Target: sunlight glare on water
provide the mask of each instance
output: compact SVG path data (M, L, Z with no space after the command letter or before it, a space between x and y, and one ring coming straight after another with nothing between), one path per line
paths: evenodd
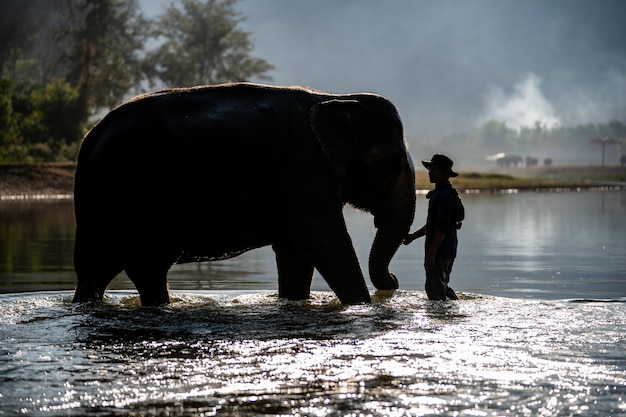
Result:
M190 415L359 415L390 416L434 414L467 416L488 415L618 415L626 412L626 305L623 301L609 302L528 301L462 293L459 302L428 302L423 292L408 291L374 294L373 305L342 306L331 292L315 292L308 302L290 302L277 299L274 291L253 294L190 292L174 294L174 304L161 308L139 308L135 294L113 290L103 304L70 305L71 294L66 292L1 296L0 414L59 415Z

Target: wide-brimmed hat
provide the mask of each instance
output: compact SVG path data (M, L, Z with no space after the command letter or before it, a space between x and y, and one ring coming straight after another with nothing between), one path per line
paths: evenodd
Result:
M422 160L422 164L428 169L429 169L431 165L435 165L439 167L446 172L447 172L450 177L455 177L459 175L452 170L453 162L450 158L442 154L434 154L430 161Z

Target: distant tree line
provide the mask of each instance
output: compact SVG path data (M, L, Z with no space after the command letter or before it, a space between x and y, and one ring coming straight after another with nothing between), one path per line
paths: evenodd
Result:
M618 120L614 120L607 123L591 123L572 126L563 126L548 128L538 123L531 127L523 127L516 129L507 126L504 122L493 120L482 125L472 133L470 138L475 144L484 148L500 149L509 148L531 149L548 145L556 147L569 146L576 142L585 143L597 137L626 138L626 124Z
M493 120L485 123L463 137L461 141L475 149L481 149L485 155L494 154L502 152L508 155L512 153L525 154L535 152L556 157L567 150L588 148L590 152L594 151L594 139L601 138L612 138L614 143L626 143L626 124L619 120L615 120L605 123L589 123L572 126L546 127L538 123L531 127L522 127L518 129L511 128L501 121ZM549 164L553 163L553 158L548 158L543 162ZM530 159L531 162L524 165L533 165L534 160Z
M150 20L143 16L136 0L2 0L0 4L0 124L0 162L27 162L75 160L82 136L89 127L91 117L118 104L129 96L157 87L178 87L255 79L271 80L267 74L274 67L263 59L252 56L253 45L249 33L238 28L243 16L233 8L238 0L182 0L169 6L162 15Z

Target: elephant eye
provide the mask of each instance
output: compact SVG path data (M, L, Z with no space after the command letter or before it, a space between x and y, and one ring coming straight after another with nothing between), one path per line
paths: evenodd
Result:
M382 156L382 153L380 149L374 148L365 154L364 161L365 162L367 166L373 167L377 165Z

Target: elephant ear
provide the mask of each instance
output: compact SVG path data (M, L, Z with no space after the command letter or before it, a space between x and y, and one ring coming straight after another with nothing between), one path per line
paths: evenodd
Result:
M330 100L316 105L312 107L309 114L309 118L312 129L332 167L340 178L344 177L348 169L350 162L354 156L356 139L354 132L354 115L356 111L362 111L362 104L355 100Z

